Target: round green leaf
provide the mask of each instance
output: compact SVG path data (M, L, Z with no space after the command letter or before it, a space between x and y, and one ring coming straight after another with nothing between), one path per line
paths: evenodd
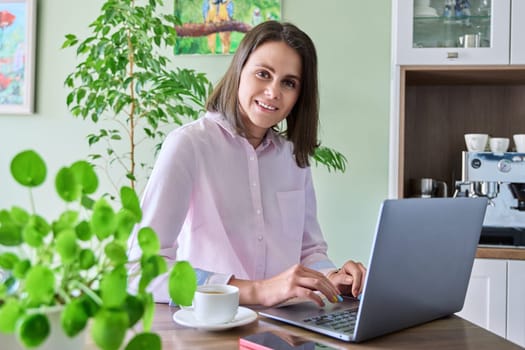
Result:
M149 227L144 227L139 230L138 235L138 243L142 250L144 255L153 255L158 253L160 249L160 243L158 239L157 235L153 229Z
M141 350L145 349L152 350L161 350L161 339L159 335L154 333L141 333L134 336L125 348L125 350Z
M22 231L21 227L18 226L12 223L0 223L0 245L9 246L17 246L23 243Z
M47 172L46 166L44 160L35 152L31 150L27 150L16 155L13 159L10 166L11 174L16 181L23 186L30 187L35 187L41 185L45 180Z
M87 324L88 316L85 310L82 300L75 299L68 303L65 307L61 314L60 322L63 330L69 337L73 337L80 333L84 329Z
M72 229L75 225L78 218L79 214L77 211L71 210L65 210L55 222L53 222L53 229L55 233L68 229Z
M51 231L51 227L46 220L42 217L38 215L32 215L29 220L29 225L30 225L38 232L39 232L42 237L44 237Z
M117 228L116 235L116 239L123 242L127 242L130 235L137 222L136 217L132 212L122 207L116 214Z
M24 209L19 207L14 206L11 208L10 215L11 219L12 217L12 221L18 225L24 226L28 223L30 218L30 214Z
M81 186L82 193L87 194L92 194L97 190L98 186L98 178L91 164L85 161L78 161L72 164L71 168L78 182Z
M7 270L13 270L15 266L20 260L17 255L11 252L6 252L1 254L0 255L0 268Z
M124 306L129 318L129 327L132 327L140 320L144 313L145 308L143 302L137 296L133 295L127 295Z
M0 333L14 333L16 329L16 325L17 321L23 314L23 310L21 306L19 301L15 299L7 299L4 304L0 306Z
M127 272L124 266L118 266L113 270L102 277L100 284L101 297L103 302L104 307L109 308L119 308L123 305L127 295Z
M41 265L35 265L27 272L25 286L31 306L36 305L38 306L43 305L47 305L54 299L55 277L53 272L48 267Z
M72 230L66 230L59 233L55 241L56 249L60 256L64 264L69 264L73 262L77 259L80 248L76 240L77 238L75 232Z
M80 184L77 180L73 172L70 168L65 167L60 169L56 177L55 182L55 187L58 194L63 200L67 202L71 202L76 200L80 198L82 189Z
M89 318L94 317L97 312L101 309L101 305L100 305L89 296L85 294L78 299L82 301L85 311Z
M139 199L136 193L132 188L125 186L121 188L120 193L122 206L134 214L137 222L140 222L142 218L142 211L140 207Z
M84 249L80 251L79 258L79 265L81 269L86 270L87 270L96 264L96 259L95 255L93 251L89 249Z
M49 321L45 315L41 314L34 314L25 316L22 320L17 326L17 332L19 339L25 347L36 347L42 344L46 339L49 335L51 329Z
M34 248L37 248L42 246L44 241L44 238L34 227L30 226L26 226L22 231L22 237L26 244Z
M94 232L99 239L102 240L108 237L114 233L116 229L116 221L115 214L112 207L107 203L105 199L101 198L94 204L91 220L91 227Z
M114 241L107 244L104 249L105 253L107 256L115 265L124 264L127 262L127 249L121 243Z
M106 309L101 309L94 317L91 329L92 338L99 348L106 350L110 350L119 349L124 339L128 326L128 316L126 312Z
M172 300L178 305L187 306L191 305L194 294L197 288L197 282L196 273L188 261L178 261L173 267L169 276L169 294Z
M25 259L20 261L15 265L13 272L13 276L19 279L24 279L27 273L31 267L31 263L29 259Z
M92 235L91 227L88 221L83 220L85 221L81 221L75 228L75 231L78 238L83 241L87 241L91 239Z
M163 273L167 271L167 265L165 259L157 255L153 255L151 256L143 256L141 260L141 270L142 274L139 283L139 291L144 292L149 283L156 277Z

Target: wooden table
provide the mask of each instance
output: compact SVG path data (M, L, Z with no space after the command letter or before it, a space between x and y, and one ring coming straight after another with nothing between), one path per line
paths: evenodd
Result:
M172 315L177 309L164 304L158 304L156 309L153 330L161 336L163 344L163 349L175 349L179 350L194 349L200 350L217 349L238 349L238 339L243 336L271 330L285 331L291 334L302 336L333 347L339 349L423 349L427 350L438 349L442 350L467 349L480 350L484 349L491 350L521 349L522 348L490 332L456 316L449 317L357 344L347 343L279 322L271 320L261 316L251 324L219 332L210 332L184 327L177 324L172 320ZM91 350L96 349L89 338L85 350Z

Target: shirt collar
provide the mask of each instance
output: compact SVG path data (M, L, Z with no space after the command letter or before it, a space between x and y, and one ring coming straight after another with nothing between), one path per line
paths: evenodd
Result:
M214 121L233 138L240 137L238 133L233 126L226 117L220 113L216 112L212 112L208 111L205 116L206 117ZM269 129L266 135L261 144L258 148L263 149L268 147L273 144L276 147L282 147L282 137L277 132L272 129Z

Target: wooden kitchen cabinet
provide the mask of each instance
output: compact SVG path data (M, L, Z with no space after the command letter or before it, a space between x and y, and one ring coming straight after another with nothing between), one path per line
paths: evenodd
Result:
M493 332L525 348L525 261L498 259L476 259L473 268L465 302L463 309L457 315Z
M414 195L410 185L412 180L425 177L446 181L449 189L448 195L453 196L455 183L461 180L462 159L460 153L466 149L464 138L464 133L486 133L494 137L507 137L511 139L513 134L525 132L525 65L477 66L424 66L396 66L396 76L392 92L391 132L390 137L389 190L390 198L406 198ZM511 143L510 151L515 146Z

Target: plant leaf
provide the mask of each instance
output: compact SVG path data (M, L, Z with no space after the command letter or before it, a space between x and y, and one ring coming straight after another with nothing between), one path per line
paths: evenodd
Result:
M17 321L23 314L23 310L21 306L19 301L15 299L7 299L4 304L0 306L0 332L5 333L14 333L16 329L16 325Z
M82 300L78 299L74 299L65 305L64 309L61 314L60 321L63 330L69 337L73 337L80 333L86 326L88 321L88 316L85 310Z
M81 186L81 190L83 194L92 194L97 190L98 186L98 178L91 164L85 161L78 161L72 164L71 169L73 172L76 179Z
M129 327L133 327L142 317L144 314L145 308L143 303L140 298L134 295L127 295L124 306L125 309L128 314L129 322Z
M169 276L169 294L172 300L177 304L183 306L187 306L191 305L197 286L197 282L196 273L188 261L178 261L173 267Z
M121 200L123 208L128 210L136 216L136 222L140 222L142 218L142 211L140 205L139 199L135 191L131 187L123 186L120 191Z
M125 348L125 350L141 350L145 349L152 350L161 350L161 339L159 335L154 333L140 333L135 335L128 344Z
M116 240L123 242L127 242L128 239L134 227L137 222L136 219L136 215L130 212L129 210L123 208L116 213L117 231L115 236Z
M124 339L128 326L128 316L126 312L117 310L100 309L94 317L91 328L91 334L94 341L98 347L104 350L110 350L119 349Z
M51 327L48 319L45 315L41 314L32 314L24 317L21 322L17 326L17 333L21 342L22 342L25 347L36 347L42 344L50 334Z
M105 308L119 308L123 305L127 295L127 271L123 265L117 267L110 272L103 275L100 284L101 297Z
M78 238L79 239L83 241L88 241L92 238L92 233L90 223L84 220L80 222L75 226L75 232Z
M2 210L0 213L0 245L9 246L17 246L23 243L22 232L22 226L18 225L13 221L11 213L6 210Z
M67 202L71 202L76 200L80 197L82 188L75 176L73 172L70 168L65 167L60 169L56 177L55 182L55 187L58 194L63 200Z
M47 169L44 160L34 151L29 150L18 153L13 159L10 166L11 174L16 181L23 186L30 187L35 187L41 185L45 180L47 173Z
M117 223L115 218L115 214L112 208L103 197L94 204L93 211L91 219L91 228L100 241L112 235L116 228Z
M114 241L107 244L104 249L105 253L107 256L115 265L124 264L127 262L127 256L126 247L124 247L121 243Z
M27 292L30 306L34 306L49 305L54 296L55 278L54 274L48 267L41 265L37 265L32 267L27 273L25 283L25 288Z
M15 254L11 252L6 252L1 254L0 255L0 268L7 270L10 270L14 269L15 265L20 261L19 257Z
M71 230L60 231L55 241L56 249L62 260L63 264L70 264L76 260L80 251L80 247L77 242L75 231Z
M157 235L153 229L149 227L144 227L139 230L138 235L138 243L143 252L144 255L152 255L157 254L160 250L160 243L158 239Z
M96 257L93 251L89 249L82 249L79 254L79 267L84 270L87 270L96 264Z

